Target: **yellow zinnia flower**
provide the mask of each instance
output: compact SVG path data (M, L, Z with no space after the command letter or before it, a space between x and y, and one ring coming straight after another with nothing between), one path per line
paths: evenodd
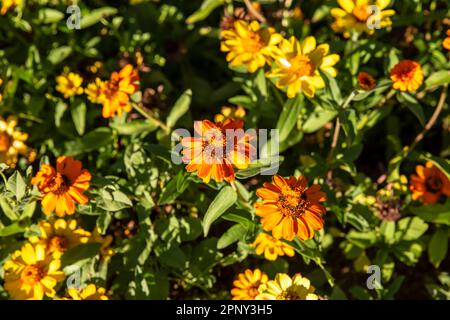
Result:
M85 92L88 97L88 98L92 103L101 104L105 101L106 97L104 93L104 88L106 84L106 82L101 80L100 78L96 78L94 82L88 84L87 89L86 87Z
M261 293L256 297L256 300L318 300L318 296L312 292L316 290L310 283L309 279L303 277L299 274L293 275L295 276L291 278L288 274L280 273L276 275L275 280L268 281L261 289Z
M9 166L14 168L17 163L19 154L23 155L27 155L29 149L24 142L28 139L28 134L24 133L15 129L18 123L16 118L13 116L9 116L6 120L0 117L0 163L5 163Z
M275 59L272 70L265 75L270 78L276 78L276 86L281 89L286 89L288 98L294 98L298 93L303 92L306 96L311 97L315 96L316 89L321 89L325 87L325 83L318 70L326 71L331 77L336 77L337 71L333 66L339 61L340 57L336 54L328 55L329 51L329 44L323 44L316 46L316 39L309 35L301 44L295 37L291 37L289 40L283 39L280 45L280 51Z
M12 299L21 300L29 299L38 300L42 300L44 296L55 297L55 292L54 287L66 277L60 269L61 264L59 260L53 259L51 255L46 254L46 247L42 244L38 244L34 245L27 243L19 250L13 253L11 259L5 262L4 266L5 274L5 280L4 287Z
M83 93L82 83L83 81L82 77L75 73L71 72L69 73L63 74L57 77L56 79L57 83L56 90L63 94L66 99L76 95L79 95Z
M234 28L227 30L223 30L221 33L221 51L228 52L226 59L233 67L245 66L248 72L252 73L267 63L271 64L271 58L273 54L277 49L277 44L281 42L282 36L275 32L273 28L266 28L262 29L260 25L256 20L249 23L243 20L238 20L234 22Z
M44 243L46 246L48 254L52 254L54 258L60 258L64 252L82 243L87 243L91 234L83 229L77 226L77 221L72 219L71 220L57 219L58 220L47 222L49 221L39 221L39 227L41 232L40 236L33 236L29 238L31 243Z
M339 8L333 8L331 11L331 15L336 19L332 25L333 30L337 32L343 33L345 37L349 38L352 32L365 32L368 34L373 34L376 29L389 27L392 23L390 17L396 14L394 10L383 10L390 5L391 0L338 0Z
M263 285L268 281L268 277L265 273L258 269L253 270L248 269L243 273L239 274L237 278L233 283L234 287L231 291L233 301L234 300L254 300L256 296L260 293L259 288Z
M0 13L1 15L5 15L11 8L19 6L22 4L23 0L2 0L1 3Z
M274 261L279 257L277 256L282 256L286 255L290 257L294 257L295 253L294 249L280 240L273 237L265 233L260 233L252 245L255 249L256 254L260 255L264 255L265 259L270 261Z
M73 300L109 300L109 297L105 294L106 292L105 288L99 287L97 288L94 284L90 284L84 288L80 291L75 288L69 288L68 293L72 299Z

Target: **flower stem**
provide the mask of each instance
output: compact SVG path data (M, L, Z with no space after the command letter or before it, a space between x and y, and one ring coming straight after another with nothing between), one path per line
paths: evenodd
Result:
M132 105L134 109L144 117L152 121L153 121L162 129L167 133L170 132L170 128L168 127L163 123L162 122L151 115L146 111L139 106L138 104L134 103Z

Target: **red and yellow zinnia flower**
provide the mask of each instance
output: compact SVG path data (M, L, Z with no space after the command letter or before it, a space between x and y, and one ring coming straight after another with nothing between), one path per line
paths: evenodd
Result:
M39 221L40 236L31 236L28 240L32 243L42 243L46 245L47 253L52 255L56 258L60 258L63 253L72 248L80 244L87 243L91 234L87 231L79 227L76 220L70 219L71 220L57 219L53 221Z
M365 72L360 72L358 75L358 84L360 89L367 91L373 90L376 86L377 85L376 81L369 73Z
M425 204L433 204L439 201L441 196L450 196L450 181L448 177L430 161L427 161L425 166L420 165L416 166L416 174L411 175L410 184L410 189L412 193L412 199L421 201Z
M256 254L260 255L264 255L265 259L270 261L274 261L280 256L284 256L293 257L295 254L294 248L280 240L273 237L265 233L260 233L257 237L252 245L255 249Z
M256 300L318 300L319 297L314 293L315 289L310 283L309 279L303 277L299 274L293 275L295 276L291 278L288 274L280 273L275 276L275 280L271 280L261 287L261 292L256 298Z
M102 93L105 97L99 97L100 101L103 105L102 116L105 118L112 118L116 113L120 116L123 111L127 112L131 111L132 107L130 101L130 96L139 90L139 76L137 70L134 69L132 65L128 64L118 72L114 72L112 73L109 81L102 83ZM90 87L93 91L94 87Z
M404 92L409 91L414 91L418 89L423 83L424 77L420 64L414 61L410 60L402 60L394 66L390 72L390 77L393 82L393 88Z
M287 240L292 241L296 235L301 240L306 240L313 237L315 231L320 230L324 227L324 222L322 216L326 211L325 207L320 203L326 200L326 196L324 192L320 191L320 185L314 184L308 188L308 183L306 177L302 176L296 178L292 176L288 179L278 176L274 176L271 183L264 183L263 188L257 189L256 194L263 200L255 204L256 214L261 217L262 228L266 231L272 231L272 235L278 239L282 238Z
M282 40L282 36L275 32L273 28L266 28L262 29L260 25L256 20L249 23L243 20L238 20L234 22L234 28L222 31L221 36L222 40L221 45L221 51L228 52L226 60L231 63L231 66L245 66L248 72L252 73L266 64L271 62L271 58L278 43Z
M65 277L64 273L60 271L61 261L53 259L51 255L46 254L46 249L45 245L41 244L32 245L28 243L12 254L11 259L6 261L4 265L5 275L5 280L4 287L12 299L21 300L29 299L42 300L44 296L51 297L55 297L55 292L54 288L58 282L63 281Z
M332 77L336 77L338 71L333 67L340 59L339 55L335 54L329 54L329 44L323 44L317 45L315 37L309 36L301 43L293 36L289 40L283 39L280 45L280 49L275 58L271 71L265 75L269 78L276 78L275 83L278 88L286 90L288 98L294 98L298 93L303 93L308 97L313 97L317 89L321 89L325 87L325 83L319 71L321 70L327 73Z
M206 183L210 182L211 177L218 182L225 181L230 182L235 179L235 173L234 168L245 169L253 159L256 151L254 147L249 142L253 140L254 136L243 131L244 123L242 120L237 120L227 119L223 122L214 123L208 120L194 122L195 137L184 137L181 142L184 149L182 152L183 156L183 162L188 163L185 169L189 172L197 172L197 175Z
M233 283L234 287L231 291L232 299L235 300L254 300L256 296L260 293L259 291L260 287L268 281L268 277L265 273L258 269L253 270L247 269L244 273L240 273L237 278Z
M342 33L346 38L350 37L352 32L364 32L368 34L372 34L376 31L374 30L388 27L392 25L391 16L395 15L395 10L385 10L390 4L391 0L336 0L341 8L333 8L330 13L336 19L332 25L334 31Z
M48 215L56 211L57 216L62 217L66 214L71 215L75 213L75 203L85 204L90 200L82 193L90 187L91 175L88 170L82 168L82 163L70 157L62 156L57 159L57 164L56 168L46 164L42 165L39 172L32 179L32 184L37 186L43 195L42 204L44 213Z

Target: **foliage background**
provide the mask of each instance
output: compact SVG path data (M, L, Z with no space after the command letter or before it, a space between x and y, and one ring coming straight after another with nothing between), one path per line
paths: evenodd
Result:
M442 299L450 296L449 260L447 250L450 220L450 201L425 207L411 200L409 191L399 191L401 219L396 222L382 220L369 200L388 182L398 182L401 174L410 175L418 164L430 159L449 175L450 117L447 98L442 114L421 143L411 152L405 151L426 123L450 81L448 52L441 48L449 24L450 9L447 1L394 1L393 30L379 30L374 37L363 37L354 43L331 31L329 9L336 6L335 1L292 1L290 8L284 8L285 1L261 1L265 15L280 32L302 38L312 33L322 43L326 41L341 58L337 80L330 79L328 88L314 99L306 99L293 115L285 103L285 96L259 72L252 76L230 70L220 50L219 24L224 8L244 7L243 2L214 0L192 1L78 1L82 14L81 30L68 30L65 1L35 0L0 18L0 76L3 80L0 115L18 115L21 129L29 134L28 144L37 151L37 160L30 165L22 158L16 170L3 168L7 182L1 186L0 241L0 263L36 231L36 222L44 217L29 181L41 163L52 162L59 155L75 156L93 175L88 205L78 207L78 216L87 230L99 226L104 234L114 235L113 248L117 254L107 259L101 258L97 249L86 245L65 254L62 264L69 275L76 265L82 267L84 280L106 286L116 299L228 299L234 277L245 269L259 267L272 276L277 272L302 273L310 279L320 294L332 299ZM278 258L276 262L266 261L249 245L260 231L259 219L254 215L255 190L271 177L240 172L237 197L226 185L206 184L170 161L170 132L175 128L192 129L193 120L212 119L222 106L231 104L246 107L246 128L279 128L286 133L281 142L282 160L278 174L285 176L301 173L322 184L328 196L325 228L312 240L292 243L298 253L292 258ZM136 112L109 120L101 118L101 106L92 104L82 95L67 101L55 89L55 78L68 68L81 74L86 84L96 76L105 78L127 62L136 63L141 59L141 93L134 98L167 126L162 130L155 121L145 120ZM392 66L404 57L421 62L427 81L416 95L391 93L389 84L380 87L369 95L360 94L346 111L339 110L339 104L356 88L356 75L360 70L368 71L382 84ZM201 221L220 189L230 207L223 212L217 206L213 208L220 215L205 238ZM367 291L365 266L379 264L383 272L382 289ZM329 155L334 118L342 119L344 145ZM97 60L104 64L95 76L89 69ZM301 7L302 17L290 17L288 13L295 7ZM333 181L327 185L327 171L334 169ZM129 228L132 236L124 236L123 230ZM0 297L8 297L0 287Z

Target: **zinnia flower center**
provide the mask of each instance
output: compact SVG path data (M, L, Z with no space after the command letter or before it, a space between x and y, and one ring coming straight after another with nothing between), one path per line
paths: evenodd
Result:
M426 186L427 190L432 192L435 193L440 192L442 188L442 182L440 178L438 176L432 175L433 176L429 176L426 180Z
M242 43L244 51L247 52L256 53L260 51L263 47L264 43L260 35L256 33L250 33L249 37L245 38L242 39Z
M306 76L311 76L314 74L315 68L314 64L311 61L309 57L304 55L300 55L291 60L291 66L290 68L291 72L295 74L297 78L300 78Z
M366 22L370 15L367 4L363 4L361 5L355 6L352 13L353 13L353 16L360 22Z
M68 242L66 238L61 236L53 236L49 241L49 247L50 251L54 251L63 252L67 250L68 246Z
M284 216L300 217L303 213L308 204L308 200L306 199L306 195L303 190L297 189L292 189L288 187L282 190L279 196L277 204L281 211Z
M68 189L71 183L70 182L69 178L64 175L60 174L62 173L57 173L50 181L48 185L48 187L51 191L52 192L59 195L65 193Z
M40 267L35 265L30 265L32 266L26 266L22 272L21 274L21 278L22 282L28 285L34 285L39 282L43 277L44 279L44 272Z
M226 146L226 142L227 142L226 138L220 129L214 128L208 130L204 133L203 142L203 149L208 157L209 155L213 158L217 157L221 158L225 158Z
M410 63L403 63L398 65L396 70L393 71L394 74L399 80L404 81L408 81L412 79L416 70L416 66L414 64Z
M278 295L277 300L301 300L301 298L296 292L294 288L291 287L289 288Z
M5 152L9 150L11 143L11 139L9 135L3 132L1 133L0 134L0 152Z

